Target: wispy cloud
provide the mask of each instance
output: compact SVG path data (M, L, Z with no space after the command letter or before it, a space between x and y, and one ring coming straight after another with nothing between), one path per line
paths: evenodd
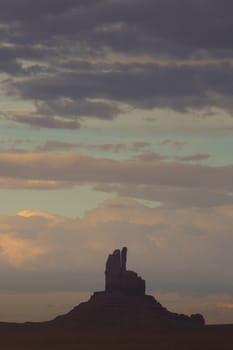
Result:
M161 154L154 152L148 152L140 154L137 158L142 161L148 162L159 161L166 159L167 157Z
M176 157L177 160L182 161L188 162L191 161L196 161L205 160L211 157L209 156L211 155L204 153L198 153L196 154L195 154L187 156L180 157Z
M117 153L119 152L130 151L137 152L151 145L151 143L142 141L137 141L130 143L126 144L122 143L112 144L108 143L102 144L92 144L76 143L72 143L57 141L53 141L51 140L37 147L36 150L40 152L63 151L65 151L77 149L84 149L94 151L110 152L109 151Z
M218 306L219 308L228 309L233 309L233 304L231 303L232 304L228 303L219 303Z
M165 139L160 142L161 145L169 145L179 150L181 150L187 143L187 141L175 140L169 139Z
M0 153L0 178L5 178L22 180L67 182L79 184L86 183L106 183L141 184L167 186L174 186L184 188L199 188L232 190L232 177L233 167L231 164L222 166L212 166L193 164L187 164L179 162L165 162L161 161L155 162L146 162L142 160L127 160L121 161L84 155L76 153L60 154L32 153L13 153L9 154Z

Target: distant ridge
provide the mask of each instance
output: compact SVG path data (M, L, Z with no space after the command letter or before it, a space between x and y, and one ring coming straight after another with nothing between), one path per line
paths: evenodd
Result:
M203 327L205 323L204 317L200 314L195 314L188 316L171 312L164 307L152 296L145 294L145 281L133 271L128 271L126 267L127 255L127 249L125 246L121 251L118 249L108 256L105 272L105 291L99 292L95 292L88 301L80 304L66 314L57 317L49 323L59 324L87 329L109 328L130 330L138 328L142 330L170 329L197 328Z

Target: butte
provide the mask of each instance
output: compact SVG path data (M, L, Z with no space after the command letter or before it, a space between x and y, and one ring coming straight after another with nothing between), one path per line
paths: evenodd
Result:
M146 294L146 285L145 280L138 276L136 272L130 271L126 269L127 253L127 249L125 246L121 251L118 249L108 256L105 272L105 291L99 292L95 292L88 301L80 304L66 314L57 317L50 322L59 325L65 325L87 330L96 329L114 329L133 330L137 329L144 330L169 330L176 329L199 328L205 325L204 317L200 314L194 314L190 316L175 313L169 311L164 307L152 296Z

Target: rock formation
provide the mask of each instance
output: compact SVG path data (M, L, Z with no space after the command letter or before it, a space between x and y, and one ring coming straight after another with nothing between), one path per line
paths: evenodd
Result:
M121 293L124 295L129 295L133 296L140 295L145 295L145 281L134 272L126 270L127 248L125 247L121 250L115 250L112 255L111 253L107 260L105 274L105 293Z
M89 301L82 303L65 315L59 316L51 322L59 323L63 325L72 326L87 329L102 329L109 328L129 330L150 330L186 328L194 328L204 326L205 322L203 316L199 314L188 316L181 314L170 312L151 296L145 294L145 281L134 272L126 270L127 250L125 247L121 250L115 250L108 258L106 264L105 277L106 281L105 291L101 292L95 292L91 297Z

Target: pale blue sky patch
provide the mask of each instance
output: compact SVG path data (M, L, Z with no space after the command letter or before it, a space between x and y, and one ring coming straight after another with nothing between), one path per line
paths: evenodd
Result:
M69 189L49 190L26 190L21 189L15 190L0 189L0 196L5 200L0 202L0 212L3 214L14 214L19 211L24 210L46 211L50 213L67 217L82 217L86 211L94 208L105 199L113 197L115 195L92 190L89 186L77 186Z

